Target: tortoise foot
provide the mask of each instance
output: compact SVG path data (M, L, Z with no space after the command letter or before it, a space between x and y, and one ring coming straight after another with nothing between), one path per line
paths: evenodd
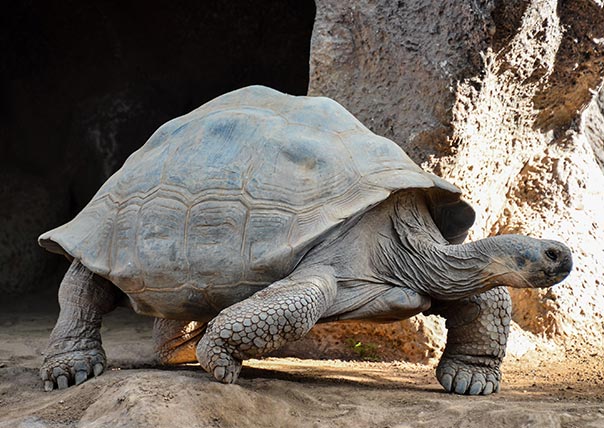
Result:
M447 392L466 395L487 395L499 391L501 375L498 362L495 362L492 358L484 357L450 357L444 356L441 360L436 371L436 375L439 382ZM465 361L470 359L475 361Z
M242 365L241 361L233 357L231 353L225 348L225 344L221 339L215 340L210 339L207 335L204 335L198 344L196 354L201 366L209 373L211 373L217 381L229 384L236 382L240 373Z
M99 343L97 346L82 350L78 350L48 355L45 359L40 369L40 375L46 391L51 391L56 388L63 389L73 385L78 385L90 378L100 375L106 369L106 358L105 353Z
M312 271L297 271L288 277L274 283L250 297L224 309L208 324L205 332L197 346L196 354L201 366L218 380L224 383L233 383L238 379L243 359L262 357L279 348L288 342L297 340L304 336L332 303L336 294L336 282L331 268L314 267Z

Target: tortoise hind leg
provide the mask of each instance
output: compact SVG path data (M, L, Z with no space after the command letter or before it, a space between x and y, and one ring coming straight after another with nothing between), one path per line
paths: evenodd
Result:
M436 371L437 378L445 390L459 394L486 395L499 390L501 377L500 368L505 352L511 318L511 300L508 290L504 287L498 287L481 294L454 302L445 303L443 302L435 303L429 313L443 315L447 319L446 324L448 331L446 347Z
M244 359L260 357L274 351L290 341L298 340L306 334L321 317L333 302L336 295L336 282L332 269L316 267L312 271L296 272L284 279L276 282L248 298L221 311L209 324L197 347L197 357L201 366L218 380L224 383L234 383L237 379Z
M197 344L204 333L207 323L195 321L187 321L156 318L154 322L153 331L153 336L154 348L159 362L164 365L179 364L197 362L196 353Z
M94 274L78 261L74 259L62 282L59 291L60 314L56 324L51 334L44 361L40 370L40 375L44 383L45 390L49 391L57 387L62 390L70 385L80 384L92 376L97 376L103 372L106 366L106 357L102 345L100 332L102 316L115 308L119 294L116 287L110 282Z

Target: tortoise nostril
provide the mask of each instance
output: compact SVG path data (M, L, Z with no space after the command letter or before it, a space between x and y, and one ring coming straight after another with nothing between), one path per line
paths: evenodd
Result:
M555 249L550 249L552 248L545 250L545 254L547 258L554 262L558 261L559 256L559 252Z

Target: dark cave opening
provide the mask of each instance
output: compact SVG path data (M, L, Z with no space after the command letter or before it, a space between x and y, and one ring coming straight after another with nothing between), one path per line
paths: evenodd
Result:
M128 155L141 146L156 128L167 120L187 112L222 93L251 84L263 84L291 94L305 94L307 90L310 42L315 12L314 1L266 1L261 3L245 0L195 2L191 0L146 2L133 0L124 2L52 2L28 1L11 3L0 18L0 44L5 54L0 71L0 219L0 292L17 293L39 288L50 270L54 270L57 256L46 255L37 245L36 238L41 232L67 221L83 207L101 184L121 165Z

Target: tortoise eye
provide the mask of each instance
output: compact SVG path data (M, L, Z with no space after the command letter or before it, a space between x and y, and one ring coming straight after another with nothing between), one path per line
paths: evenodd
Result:
M552 261L555 262L557 261L559 256L559 252L557 250L553 249L547 249L545 252L546 257Z

